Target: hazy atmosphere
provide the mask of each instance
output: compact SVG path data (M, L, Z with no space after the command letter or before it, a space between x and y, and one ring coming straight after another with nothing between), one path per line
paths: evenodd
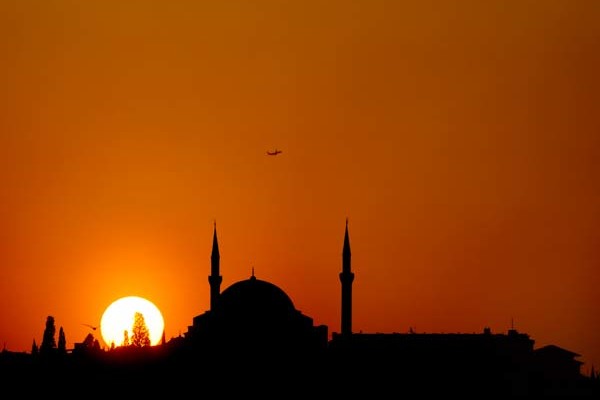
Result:
M340 280L345 222L348 217L353 271L353 331L371 332L482 332L485 326L502 333L512 327L531 336L539 347L551 343L582 355L582 373L600 367L600 118L600 1L384 1L135 1L1 0L0 5L0 277L0 343L8 350L29 352L34 338L39 344L48 314L65 330L68 348L81 341L114 300L131 295L150 299L163 313L167 339L185 333L194 316L209 308L210 253L215 220L221 257L222 290L252 273L285 289L298 309L333 332L340 331Z

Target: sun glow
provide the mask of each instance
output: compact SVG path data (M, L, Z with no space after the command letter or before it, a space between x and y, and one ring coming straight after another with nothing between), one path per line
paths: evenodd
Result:
M159 309L150 301L141 297L133 296L128 296L117 300L107 307L102 316L100 326L102 338L107 346L111 346L113 342L116 347L123 345L126 330L130 341L133 335L132 329L134 324L135 313L138 312L143 315L145 324L148 329L151 345L155 345L161 342L164 328L164 319Z

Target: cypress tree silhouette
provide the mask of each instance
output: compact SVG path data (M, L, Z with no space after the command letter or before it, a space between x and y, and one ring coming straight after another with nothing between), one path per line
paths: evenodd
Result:
M55 338L56 329L55 326L55 321L53 316L48 316L46 322L46 326L44 331L42 343L40 347L40 354L44 354L44 355L52 353L56 348L57 346Z
M124 330L124 335L123 346L126 347L130 345L129 337L128 332L127 330Z
M58 345L58 353L61 354L66 354L66 339L62 325L59 330Z
M132 345L136 347L143 347L150 346L151 343L148 329L145 323L145 321L142 313L136 312L134 316L134 322L132 330Z

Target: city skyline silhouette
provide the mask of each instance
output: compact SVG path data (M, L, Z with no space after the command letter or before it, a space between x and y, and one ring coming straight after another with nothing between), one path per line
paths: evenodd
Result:
M352 330L352 286L355 277L352 268L348 222L346 218L342 255L342 266L339 274L341 303L339 332L333 332L330 340L328 325L314 325L314 319L298 310L285 291L273 283L257 278L253 267L251 277L234 283L221 291L222 275L216 221L214 225L208 282L210 287L210 309L194 317L183 335L166 340L164 334L160 344L151 344L152 331L148 328L144 314L136 309L130 332L125 330L123 343L102 348L92 333L88 333L83 341L68 349L62 325L56 342L56 322L53 316L47 317L43 338L38 348L34 338L31 353L3 351L0 355L0 372L9 381L24 379L50 379L55 389L65 392L72 385L56 381L69 377L79 387L101 382L107 390L132 390L139 395L148 389L151 394L163 386L139 387L140 379L161 380L168 388L177 382L178 388L188 393L192 385L237 382L241 379L250 386L246 394L295 389L297 393L309 394L316 390L380 395L392 391L407 393L466 396L482 392L515 395L594 395L600 392L600 377L592 371L587 377L581 370L581 355L555 345L535 347L535 340L512 327L507 333L494 333L486 326L481 333L418 333L411 329L408 333L363 333Z

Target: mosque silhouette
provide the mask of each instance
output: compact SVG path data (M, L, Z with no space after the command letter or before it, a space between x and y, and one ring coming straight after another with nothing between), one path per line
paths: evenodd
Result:
M268 376L267 382L285 382L297 388L300 381L303 388L328 388L337 393L344 390L353 393L357 390L401 395L405 391L435 394L481 394L486 392L512 394L547 393L575 393L580 389L582 378L577 353L552 345L534 349L534 340L513 328L506 333L493 333L485 326L480 333L418 333L411 330L406 333L355 333L352 328L352 287L355 275L352 271L348 220L346 220L342 252L342 267L339 276L341 287L341 331L329 334L327 325L315 325L313 319L295 308L292 300L281 288L252 274L248 279L236 282L221 292L220 287L222 281L216 223L213 232L210 274L207 279L210 286L210 309L194 318L183 337L174 340L174 347L190 361L201 358L209 361L207 375L218 369L232 374L251 376L253 385Z
M179 391L187 397L217 390L230 394L242 392L246 395L338 395L399 396L411 393L422 395L555 394L600 394L600 378L583 376L578 354L554 345L534 348L534 339L512 328L505 333L493 333L485 326L480 333L418 333L411 330L405 333L355 333L352 328L352 286L355 277L352 271L348 220L346 220L342 253L342 267L339 276L341 287L341 331L330 334L326 325L315 325L313 319L296 309L291 298L278 285L256 278L253 269L250 278L234 283L221 292L222 280L216 222L214 226L210 270L210 309L195 317L185 333L158 345L139 348L123 347L107 350L92 345L91 334L65 357L36 360L4 352L0 358L0 371L9 383L25 376L53 385L67 376L70 385L92 387L111 393L115 390L125 390L134 394L146 393L155 394L157 390ZM139 385L143 381L153 385Z
M254 269L249 279L236 282L221 293L220 257L215 224L211 257L211 273L208 279L210 286L210 310L193 318L193 322L184 337L194 345L202 347L206 351L211 351L217 348L221 351L243 352L258 351L262 353L274 351L281 352L303 352L326 349L328 338L328 328L324 325L314 326L313 319L296 309L290 297L280 288L273 283L255 278ZM343 307L351 307L350 303Z

